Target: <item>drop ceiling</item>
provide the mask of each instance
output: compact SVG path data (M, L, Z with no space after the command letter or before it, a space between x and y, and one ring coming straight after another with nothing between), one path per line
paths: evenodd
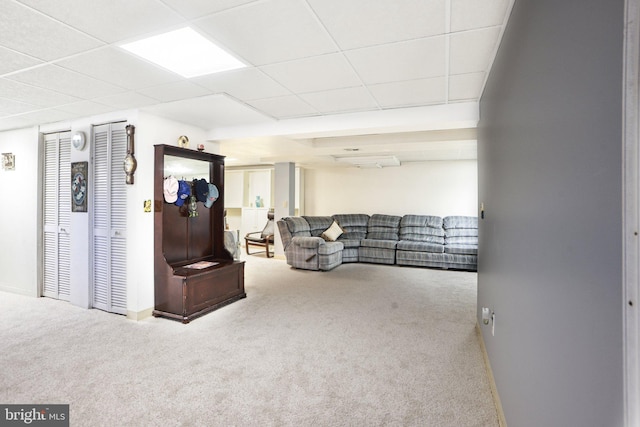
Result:
M451 117L477 103L514 0L61 0L0 0L0 131L64 121L123 110L137 109L200 127L219 143L221 153L237 164L267 164L277 161L295 161L302 164L329 163L346 156L394 156L401 162L453 158L475 158L475 129L467 116L452 125ZM187 26L192 28L234 54L248 66L244 69L187 79L138 58L120 48L123 43ZM420 117L409 126L398 126L398 116ZM442 107L450 107L442 125L434 119ZM330 134L316 130L329 122L335 129Z

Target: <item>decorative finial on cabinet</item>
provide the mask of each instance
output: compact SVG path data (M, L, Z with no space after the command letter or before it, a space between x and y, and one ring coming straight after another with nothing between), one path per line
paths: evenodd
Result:
M137 167L137 162L134 156L134 140L135 126L131 125L127 125L125 129L127 134L127 154L124 160L124 170L126 174L126 184L130 185L134 184L134 174Z

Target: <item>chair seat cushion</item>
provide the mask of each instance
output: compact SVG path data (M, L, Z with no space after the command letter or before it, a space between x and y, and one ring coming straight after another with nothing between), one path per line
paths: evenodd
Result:
M343 243L344 247L347 248L356 248L360 247L361 239L345 239L339 238L338 241Z
M426 242L408 241L402 240L398 242L397 249L407 251L429 252L436 253L444 253L445 249L444 245L435 243Z
M318 246L318 254L323 255L328 255L336 253L342 251L344 247L342 243L340 242L326 242L325 244Z
M384 249L395 249L398 242L397 240L385 240L367 239L363 239L360 243L361 247L379 248Z
M269 243L273 243L274 241L273 236L268 236L267 240L267 237L251 236L246 236L245 239L250 242L255 243L265 243L268 241Z

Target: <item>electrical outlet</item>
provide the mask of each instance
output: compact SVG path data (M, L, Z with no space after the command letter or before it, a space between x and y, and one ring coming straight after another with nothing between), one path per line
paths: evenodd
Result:
M482 320L484 325L488 325L490 320L490 309L486 307L483 307L482 310Z

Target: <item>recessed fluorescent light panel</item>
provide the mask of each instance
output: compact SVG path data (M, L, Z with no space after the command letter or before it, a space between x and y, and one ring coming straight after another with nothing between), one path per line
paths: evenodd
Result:
M167 69L188 78L246 67L246 65L189 27L162 34L120 46L130 52Z

